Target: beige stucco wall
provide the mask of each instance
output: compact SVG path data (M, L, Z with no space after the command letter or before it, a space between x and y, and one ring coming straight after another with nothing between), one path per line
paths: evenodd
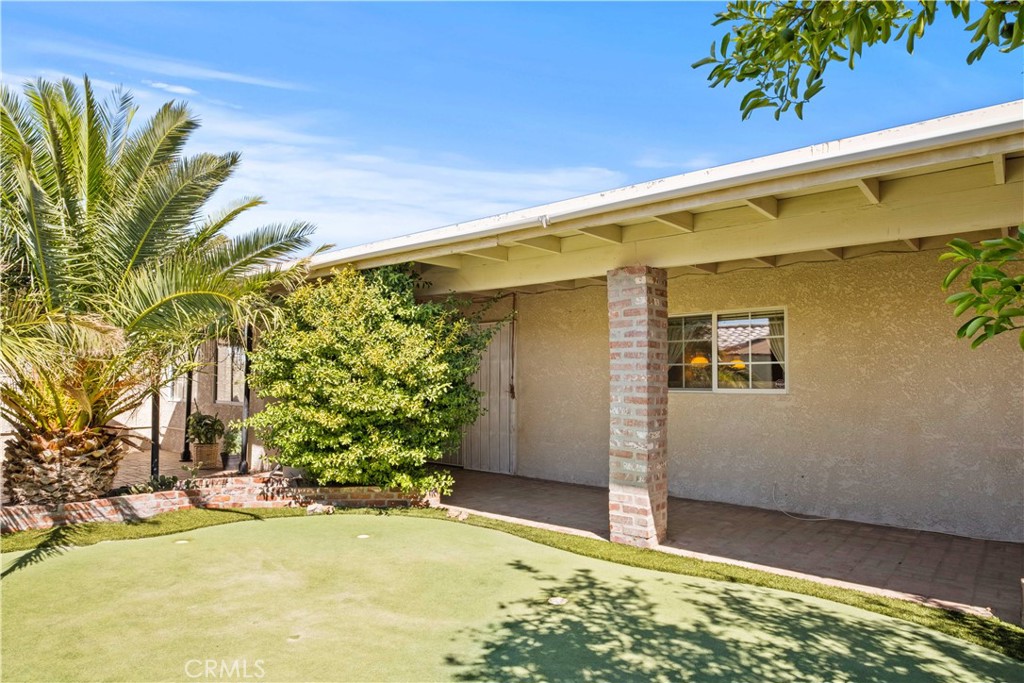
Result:
M785 395L671 394L669 416L670 492L675 495L986 538L1024 540L1024 360L1014 335L1004 335L973 351L953 335L957 325L938 285L948 268L933 252L874 256L828 264L804 264L770 270L742 271L715 277L685 276L669 282L669 314L766 306L788 307L790 391Z
M932 252L874 255L847 261L739 271L716 276L690 275L669 280L669 314L781 306L787 309L789 332L789 392L781 396L670 392L669 404L670 495L995 539L1024 541L1024 360L1013 335L1005 335L974 351L953 335L957 325L938 285L948 268ZM607 482L608 390L606 290L597 288L521 296L517 305L518 475L602 485Z
M604 486L608 480L609 397L607 290L602 286L568 290L518 296L516 324L516 405L517 440L516 473L525 476Z

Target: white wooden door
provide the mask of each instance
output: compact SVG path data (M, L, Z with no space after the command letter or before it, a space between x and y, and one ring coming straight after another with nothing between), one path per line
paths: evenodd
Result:
M471 378L474 384L482 393L481 402L484 413L475 422L464 430L463 439L458 454L445 462L461 465L468 469L509 474L514 473L515 463L513 363L513 323L506 323L497 331L483 354L479 371Z

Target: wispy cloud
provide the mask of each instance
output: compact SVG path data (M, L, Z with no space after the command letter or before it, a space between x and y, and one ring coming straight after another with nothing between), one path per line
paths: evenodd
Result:
M29 44L32 49L46 54L72 57L117 66L135 71L177 78L231 82L277 89L296 90L305 89L301 85L294 83L209 68L159 56L112 47L91 47L67 42L49 41L34 41Z
M369 148L348 138L320 135L315 132L329 127L316 114L259 116L206 103L195 108L203 123L193 138L193 151L242 151L242 163L213 203L244 195L261 194L268 203L238 218L235 231L271 222L309 221L318 225L317 242L349 246L567 198L622 185L629 179L624 174L604 168L584 166L527 168L503 168L458 154L391 147Z
M663 152L648 151L642 154L631 163L635 168L663 170L669 169L679 173L707 168L715 165L718 161L712 153L699 153L688 156L684 155L667 155Z
M345 152L322 150L315 156L304 146L256 145L247 147L237 175L224 187L224 197L261 193L269 203L238 220L238 229L268 222L308 220L318 224L317 240L343 247L495 214L622 185L624 175L604 168L580 167L523 169L480 168L478 164L455 165L427 160L411 160L359 151Z
M200 94L195 90L186 86L148 80L142 82L151 87L175 94L188 96L189 95L195 95Z

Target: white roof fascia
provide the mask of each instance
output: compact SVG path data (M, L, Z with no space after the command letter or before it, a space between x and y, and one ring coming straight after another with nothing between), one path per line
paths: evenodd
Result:
M312 258L311 266L316 269L455 243L475 238L484 238L531 227L544 227L554 222L620 209L771 179L915 153L1012 134L1024 130L1024 100L1015 101L789 151L682 174L479 219L324 253Z

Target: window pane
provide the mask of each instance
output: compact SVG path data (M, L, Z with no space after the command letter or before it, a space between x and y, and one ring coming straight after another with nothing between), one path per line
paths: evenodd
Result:
M777 390L786 388L786 382L784 365L780 363L769 363L765 364L757 364L751 366L752 381L752 388L757 389L775 389Z
M685 342L683 357L684 362L696 365L709 365L711 360L711 342L697 341Z
M684 345L682 341L670 341L668 345L668 364L681 363L683 359L683 353Z
M215 377L216 383L216 401L221 402L228 402L232 401L231 362L231 347L225 344L218 344L217 348L216 371Z
M670 318L668 322L668 338L671 342L683 339L683 318Z
M750 366L743 362L738 360L731 363L720 363L718 366L718 389L746 389L750 387Z
M783 337L785 334L784 313L780 311L775 311L764 314L768 321L770 336L779 337Z
M686 365L683 372L684 380L683 387L691 389L712 389L711 374L711 364L702 364L700 365Z
M668 367L668 384L669 388L683 388L683 367L678 365L673 365Z
M688 340L705 340L710 341L712 337L712 327L711 316L690 316L683 319L683 326L684 338Z
M761 342L768 332L768 324L766 319L751 320L750 314L732 314L719 317L717 330L719 351L724 355L733 356L739 356L745 360L752 349L757 343Z
M245 357L244 350L238 346L232 346L232 400L236 402L241 402L243 397L244 387Z

